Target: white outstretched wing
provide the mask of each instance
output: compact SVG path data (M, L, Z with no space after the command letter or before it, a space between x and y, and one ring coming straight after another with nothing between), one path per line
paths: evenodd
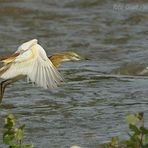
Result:
M34 45L38 43L38 40L37 39L33 39L29 41L24 43L18 47L17 51L16 52L16 53L21 51L25 51L29 49Z
M57 87L58 84L64 81L63 80L63 79L59 72L57 70L52 63L48 58L44 50L39 44L34 44L36 45L31 46L31 48L25 51L21 54L17 56L15 60L11 63L5 66L9 66L9 67L1 76L1 78L7 79L12 78L19 75L25 75L33 82L39 86L43 87L44 88L52 88Z
M25 58L28 56L26 55L25 57L25 54L29 54L29 50L30 48L38 43L38 40L37 39L33 39L29 41L24 43L18 47L17 51L14 53L8 56L1 58L0 61L1 62L5 65L12 63L16 58L22 60L19 58Z

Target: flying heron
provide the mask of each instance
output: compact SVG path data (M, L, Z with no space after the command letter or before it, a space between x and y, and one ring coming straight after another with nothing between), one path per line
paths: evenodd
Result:
M79 55L74 52L68 52L58 53L51 56L47 56L45 51L38 43L37 39L34 39L24 43L20 46L19 47L17 51L11 55L1 59L0 61L4 64L2 68L0 68L0 77L4 79L6 79L0 83L0 92L1 90L0 97L0 103L1 103L4 93L6 86L7 86L25 77L27 77L34 83L38 86L45 88L45 89L50 88L54 88L62 82L63 82L63 79L61 75L58 71L57 69L60 65L63 62L73 60L80 60L81 58Z

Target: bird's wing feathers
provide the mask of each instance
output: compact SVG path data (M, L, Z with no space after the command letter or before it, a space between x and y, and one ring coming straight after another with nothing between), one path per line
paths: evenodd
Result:
M57 86L60 82L63 82L63 79L60 74L49 59L48 58L44 50L40 45L36 44L37 45L33 45L29 50L27 50L23 53L17 56L15 60L13 61L9 67L1 76L1 78L8 79L14 77L18 75L25 75L33 82L39 86L43 87L44 88L53 88Z
M20 53L14 53L14 54L1 58L0 61L1 62L5 65L10 63L13 62Z
M36 83L37 85L42 87L45 88L53 88L57 86L57 85L63 81L63 79L60 74L57 70L53 65L49 59L45 60L43 60L43 59L39 57L34 63L33 67L33 71L29 74L29 77L31 81Z
M8 64L12 62L16 59L20 60L20 61L27 57L28 56L24 54L29 54L27 55L31 54L29 53L32 46L36 45L38 41L37 39L33 39L29 41L24 43L18 47L17 51L11 55L4 57L0 59L0 62L3 62L5 66L7 64Z
M31 48L32 46L37 44L38 42L38 40L37 39L33 39L29 41L24 43L18 47L17 51L16 52L16 53L21 51L25 51Z
M18 75L27 75L32 67L35 60L35 57L34 59L30 57L33 57L34 54L33 53L31 50L28 50L24 52L25 53L20 54L16 57L15 58L13 61L6 65L1 68L1 69L3 68L4 69L8 67L9 67L1 76L1 78L7 79L12 78Z

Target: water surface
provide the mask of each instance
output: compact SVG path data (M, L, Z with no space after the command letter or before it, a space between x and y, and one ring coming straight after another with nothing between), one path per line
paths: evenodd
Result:
M148 76L138 76L139 72L148 64L148 52L147 48L148 32L147 28L148 24L148 3L145 1L129 1L127 4L122 1L86 0L32 0L28 1L10 0L0 0L0 52L1 56L14 52L20 44L33 38L37 38L46 51L50 55L57 52L68 51L73 51L88 59L77 62L71 62L63 64L59 70L63 75L67 82L56 90L51 91L36 87L26 83L26 81L19 81L7 88L5 94L0 111L1 120L5 114L13 113L20 124L26 123L26 142L33 143L38 148L68 148L72 145L79 145L86 148L97 148L99 144L109 141L114 136L119 136L122 140L127 138L128 127L126 124L125 117L127 113L138 112L144 112L146 126L148 126ZM0 140L1 147L4 148L2 144L2 140ZM2 124L0 130L2 132Z

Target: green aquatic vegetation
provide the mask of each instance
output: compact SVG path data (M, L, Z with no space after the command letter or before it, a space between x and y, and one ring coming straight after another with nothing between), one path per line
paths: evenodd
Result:
M110 143L105 144L98 146L101 148L148 148L148 130L144 125L144 117L143 113L137 113L135 114L129 114L126 118L127 121L129 125L130 132L128 133L129 137L130 138L125 141L121 142L119 142L118 137L114 137L112 138ZM8 148L33 148L33 145L31 144L25 144L23 143L24 139L25 131L24 132L25 126L26 125L22 125L18 127L16 127L16 122L13 114L9 114L5 116L5 120L3 136L3 143L6 145L8 145Z
M148 148L148 130L144 125L144 120L143 113L137 113L135 114L131 114L127 115L126 119L129 125L130 132L128 133L129 137L129 139L125 141L119 143L118 139L117 137L113 137L110 143L104 146L107 148Z
M117 137L113 137L111 140L110 144L109 145L110 148L118 148L119 146L118 138Z
M8 145L8 148L33 148L33 145L31 144L23 144L24 137L25 133L24 131L25 125L22 125L18 127L15 127L15 119L13 114L9 114L5 116L4 132L3 133L3 143L6 145Z
M125 143L127 147L128 148L148 148L148 129L144 126L144 122L143 113L135 113L137 114L129 115L127 116L127 120L129 124L129 128L131 131L132 132L128 133L129 137L129 139L125 141Z

